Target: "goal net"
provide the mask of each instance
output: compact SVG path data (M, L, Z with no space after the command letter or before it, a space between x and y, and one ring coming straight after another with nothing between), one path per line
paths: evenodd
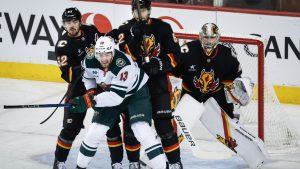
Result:
M223 33L221 35L220 43L232 49L232 54L237 57L241 65L243 72L242 77L250 77L255 84L253 96L251 102L245 107L241 107L235 106L235 114L240 114L240 121L250 132L264 140L269 153L283 153L297 151L299 147L296 132L294 131L292 126L289 126L288 119L284 109L281 105L271 83L269 85L268 74L271 73L265 59L264 54L265 40L259 37L248 35L227 34ZM185 32L179 32L175 33L181 45L191 40L199 39L199 33L189 33ZM199 124L192 128L192 132L197 139L211 140L213 137L208 137L208 133L202 133L203 130L199 130Z

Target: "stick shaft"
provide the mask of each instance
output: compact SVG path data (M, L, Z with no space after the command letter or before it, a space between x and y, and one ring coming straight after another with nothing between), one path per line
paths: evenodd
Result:
M33 105L4 105L4 109L10 109L25 108L43 108L58 107L70 107L73 105L71 104L37 104Z

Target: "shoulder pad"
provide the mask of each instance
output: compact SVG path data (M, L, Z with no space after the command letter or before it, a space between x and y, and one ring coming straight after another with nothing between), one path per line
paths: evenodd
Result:
M83 66L85 66L85 68L100 68L101 70L101 65L98 60L94 57L95 58L89 59L85 58L84 61Z

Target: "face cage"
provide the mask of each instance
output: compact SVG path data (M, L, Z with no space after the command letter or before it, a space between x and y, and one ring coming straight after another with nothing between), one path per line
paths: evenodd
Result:
M203 35L201 37L201 33L200 36L200 41L203 48L203 49L207 50L207 49L211 50L215 49L218 44L220 40L220 35L218 35L214 38L216 38L215 41L211 42L205 42L207 41L203 39L205 39Z

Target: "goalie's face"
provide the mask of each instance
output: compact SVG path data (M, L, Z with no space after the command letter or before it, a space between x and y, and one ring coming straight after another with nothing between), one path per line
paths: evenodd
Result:
M209 56L210 56L218 44L220 39L219 29L218 28L215 24L211 23L206 23L208 24L204 24L201 30L200 34L200 38L201 44L204 50L208 57Z
M98 61L100 62L101 66L105 69L109 67L113 59L113 53L111 52L98 53L96 52L95 56Z
M147 21L149 18L151 13L151 9L145 8L141 8L140 11L141 11L141 15L142 21ZM133 17L138 21L139 21L138 10L136 9L135 8L132 12Z
M64 21L63 24L64 27L70 37L77 37L81 35L80 28L81 24L82 23L78 20L73 19L73 20Z

